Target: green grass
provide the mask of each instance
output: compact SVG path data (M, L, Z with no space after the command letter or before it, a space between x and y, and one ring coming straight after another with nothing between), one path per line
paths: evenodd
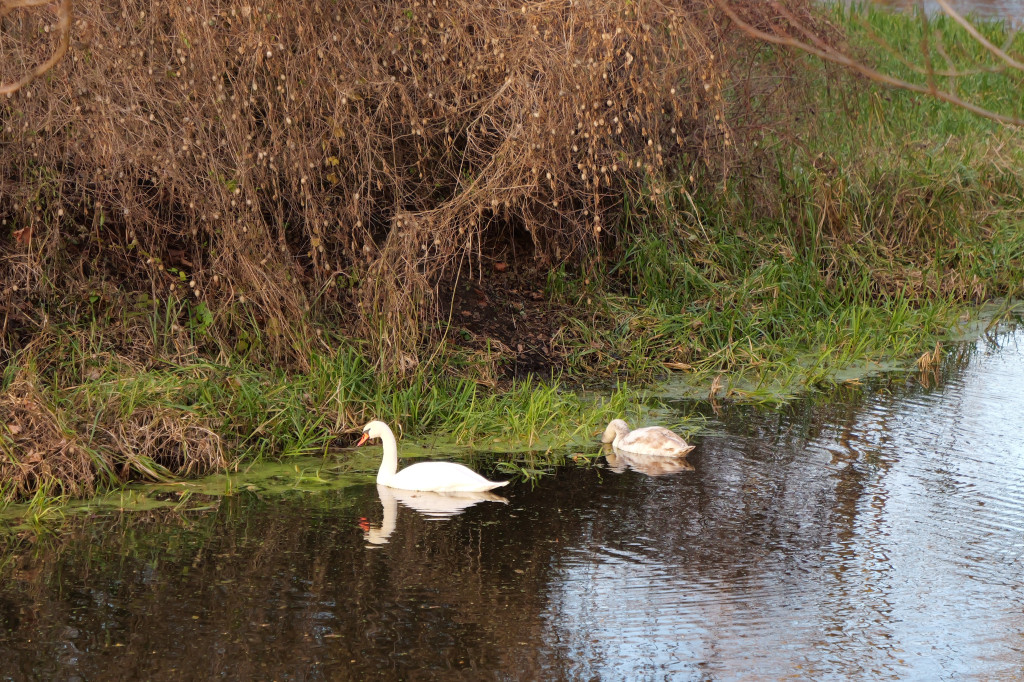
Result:
M877 70L918 85L927 85L929 65L926 50L930 53L931 76L938 88L955 94L962 99L1002 114L1020 118L1024 112L1024 74L1009 67L972 37L955 21L941 14L929 17L888 12L871 4L832 9L834 19L843 25L850 41ZM865 91L856 93L834 91L836 106L848 102L848 109L836 109L839 116L848 112L856 118L869 117L875 123L864 132L913 131L918 124L923 124L938 138L996 130L999 125L987 121L962 108L951 106L934 99L902 91ZM1024 36L1011 34L1002 22L972 20L973 24L987 40L1018 59L1024 51Z

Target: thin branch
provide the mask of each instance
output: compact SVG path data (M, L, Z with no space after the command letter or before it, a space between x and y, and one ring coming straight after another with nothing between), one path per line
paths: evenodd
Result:
M53 54L46 60L20 79L11 83L0 84L0 95L11 95L48 71L62 58L69 48L70 42L72 7L72 0L61 0L55 9L58 19L59 42ZM0 7L0 18L4 17L14 9L39 6L50 3L50 0L2 0Z
M35 7L47 4L51 2L51 0L4 0L0 6L0 18L5 16L15 9L31 7Z
M942 101L955 105L985 118L1014 126L1024 127L1024 119L997 113L968 101L964 100L953 93L939 89L933 82L928 86L923 86L880 72L857 61L845 54L830 48L822 49L787 35L778 35L758 29L741 18L725 0L714 0L715 4L747 35L756 39L773 44L782 45L803 51L828 61L842 65L871 80L893 87L931 96Z
M836 50L822 40L816 33L805 26L796 17L787 7L776 0L771 0L770 4L782 17L786 19L801 33L817 47L825 51L835 52Z

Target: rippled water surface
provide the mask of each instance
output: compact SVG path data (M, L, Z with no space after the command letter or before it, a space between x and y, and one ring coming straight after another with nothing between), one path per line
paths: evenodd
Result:
M500 489L506 500L447 499L377 489L369 475L344 488L286 494L244 490L201 509L98 514L70 519L52 534L6 532L0 568L0 677L7 679L565 679L1019 679L1024 672L1024 333L995 336L950 352L937 375L896 375L797 402L779 412L736 406L717 416L689 459L693 468L666 472L623 463L567 467L537 483Z

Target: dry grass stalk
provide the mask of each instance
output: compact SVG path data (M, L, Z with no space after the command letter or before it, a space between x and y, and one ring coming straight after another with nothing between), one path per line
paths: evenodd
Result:
M96 423L56 408L37 387L38 377L22 370L0 398L0 494L9 499L24 498L41 489L73 496L91 495L101 484L134 480L161 480L173 475L196 476L223 469L227 465L220 437L196 416L182 409L139 409L126 419L117 418L117 410L103 410Z
M39 488L62 491L69 494L89 494L95 490L96 476L87 451L82 447L76 434L46 405L30 382L23 379L15 381L0 399L0 445L4 456L0 460L0 480L4 484L2 495L9 499L29 496Z
M923 353L918 359L916 363L920 371L923 373L929 370L935 370L940 366L942 357L942 347L941 342L937 342L932 351Z

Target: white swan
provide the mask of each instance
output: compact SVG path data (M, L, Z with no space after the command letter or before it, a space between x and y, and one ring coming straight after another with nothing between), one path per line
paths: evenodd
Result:
M669 430L659 426L645 427L631 431L625 421L621 419L615 419L610 422L602 436L602 443L612 443L613 448L625 452L651 456L674 457L682 457L694 448L681 437Z
M377 489L378 495L383 508L383 517L380 527L372 527L366 519L361 519L359 524L364 532L364 539L371 545L386 544L397 527L398 502L432 520L441 520L452 517L481 502L490 501L508 504L508 499L489 492L470 492L442 493L419 491L405 491L394 489L378 484Z
M506 485L508 481L495 482L488 480L464 466L448 462L427 462L414 464L398 472L398 462L397 445L394 435L388 425L380 421L372 421L364 426L362 435L357 444L358 447L372 438L380 438L383 445L383 458L375 481L380 485L403 490L445 492L480 492Z

